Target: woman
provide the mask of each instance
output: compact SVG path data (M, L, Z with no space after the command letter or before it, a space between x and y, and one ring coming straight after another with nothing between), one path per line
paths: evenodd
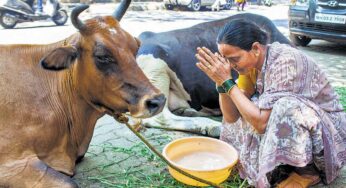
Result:
M305 187L318 183L321 177L323 182L329 184L335 179L346 160L346 116L335 92L328 81L325 74L321 71L312 59L291 46L279 43L267 44L268 39L266 33L253 23L241 20L234 20L227 24L219 33L217 40L219 53L213 53L207 48L198 48L196 57L199 61L196 65L211 79L216 83L220 101L220 106L223 113L223 124L221 139L235 146L239 152L239 163L238 168L241 176L257 187L269 187L277 182L283 171L288 173L285 180L280 182L278 187L290 187L294 186ZM237 85L230 76L231 69L237 70L240 75Z

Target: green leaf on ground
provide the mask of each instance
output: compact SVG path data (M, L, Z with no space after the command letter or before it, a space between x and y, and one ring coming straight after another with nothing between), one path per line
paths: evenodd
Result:
M344 108L344 111L346 111L346 87L336 87L335 89L339 96L340 101Z

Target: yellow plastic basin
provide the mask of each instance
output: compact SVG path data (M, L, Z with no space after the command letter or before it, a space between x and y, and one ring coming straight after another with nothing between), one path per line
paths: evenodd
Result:
M214 183L219 184L226 180L230 174L233 167L238 161L238 152L232 146L227 143L217 139L206 137L187 137L175 140L166 145L163 150L163 155L173 164L184 171L189 173L195 176ZM205 184L190 178L178 172L170 167L168 167L170 174L177 180L183 183L194 186L208 186Z

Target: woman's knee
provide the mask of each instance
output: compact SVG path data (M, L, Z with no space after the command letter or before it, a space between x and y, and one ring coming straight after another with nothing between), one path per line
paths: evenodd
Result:
M277 112L278 115L282 115L287 114L287 113L292 111L292 109L296 109L300 107L301 103L299 100L293 97L284 97L282 98L281 98L274 103L272 110L273 113Z
M279 106L277 105L282 106L287 106L289 104L298 104L300 103L299 100L293 97L283 97L279 99L274 103L274 106Z
M294 124L298 125L302 125L307 128L310 129L320 121L320 119L317 115L315 111L310 107L298 99L297 99L293 97L284 97L275 102L275 103L272 110L271 117L276 119L277 123L280 122L286 122L292 125Z

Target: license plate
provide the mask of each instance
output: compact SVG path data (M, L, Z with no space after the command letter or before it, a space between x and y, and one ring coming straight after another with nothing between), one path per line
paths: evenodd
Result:
M320 22L326 22L330 23L345 24L346 22L346 16L342 15L338 15L326 14L316 13L315 16L315 21Z

